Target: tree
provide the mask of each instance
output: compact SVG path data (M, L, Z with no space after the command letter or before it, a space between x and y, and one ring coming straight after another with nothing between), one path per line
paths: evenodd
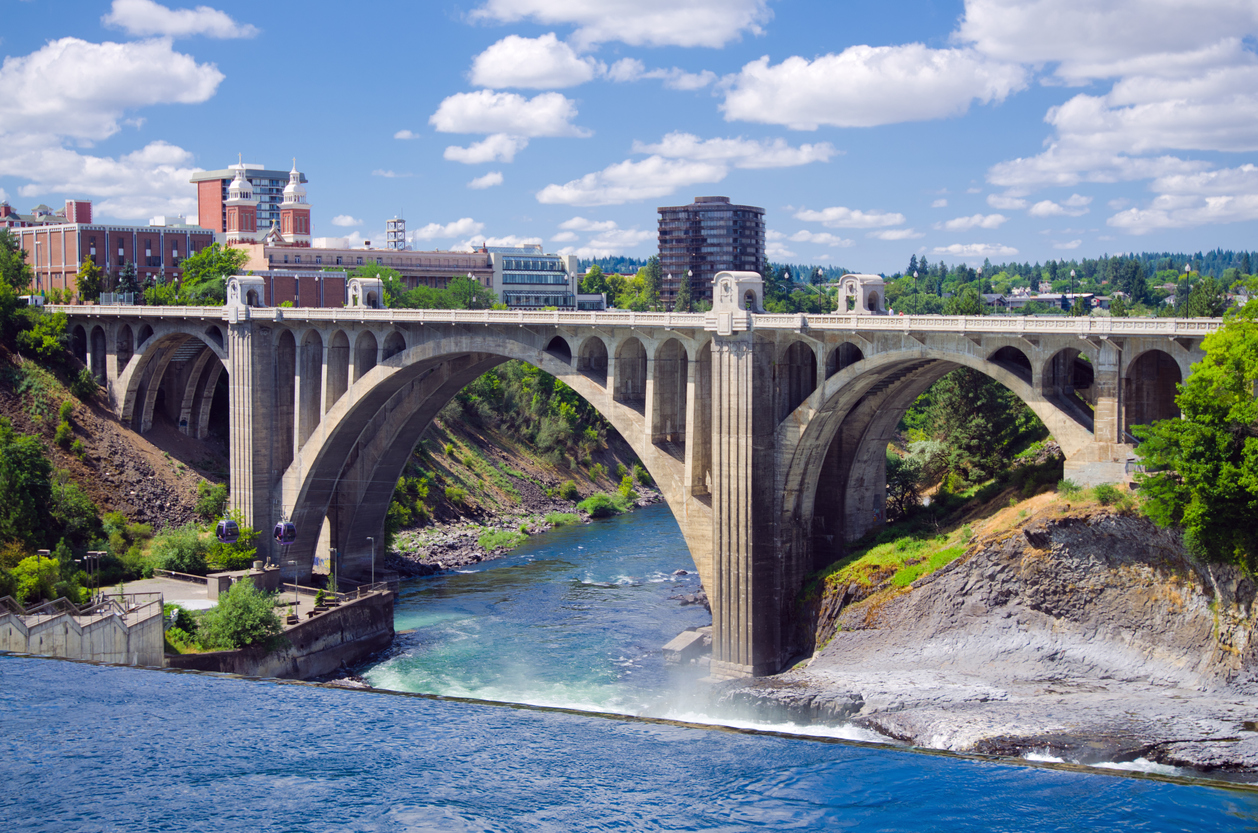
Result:
M47 531L52 524L50 509L53 504L51 485L52 468L38 439L34 437L16 434L7 418L0 418L0 541L21 541L31 549L43 548L47 542Z
M1090 303L1088 299L1081 295L1076 295L1073 304L1068 313L1073 317L1087 317L1090 313Z
M270 642L281 633L282 627L274 608L273 597L256 588L248 578L236 582L225 594L220 596L217 606L204 613L199 631L202 643L208 648L221 649L236 649Z
M118 291L122 293L141 293L135 262L127 261L122 268L119 274L118 281Z
M659 257L654 255L649 258L640 273L644 280L645 301L648 309L654 310L659 308L659 301L663 279Z
M582 279L579 287L579 291L584 294L599 294L608 292L608 285L602 269L598 264L593 264Z
M446 290L454 309L490 309L498 300L496 295L492 290L473 278L461 275L450 280Z
M182 261L180 265L184 272L182 281L181 294L186 297L188 303L196 304L210 302L222 304L226 302L226 282L229 277L242 273L249 257L246 251L214 243Z
M0 279L11 288L20 292L28 287L33 282L33 273L30 265L26 263L27 254L20 246L18 239L6 229L0 229Z
M948 374L933 386L926 421L929 435L947 445L945 463L948 471L964 483L980 483L995 475L1003 466L1012 451L1021 443L1046 436L1047 431L1029 407L1004 386L983 374L970 368L961 368Z
M1133 428L1142 443L1135 449L1146 471L1136 475L1148 515L1163 526L1178 525L1184 529L1185 545L1196 558L1239 564L1251 574L1258 570L1258 526L1248 521L1258 515L1258 310L1252 302L1202 342L1206 357L1194 367L1176 399L1183 416Z
M98 301L102 290L102 270L93 263L89 257L85 257L76 276L76 285L79 298L83 301Z
M1220 317L1227 308L1227 300L1222 287L1213 277L1204 277L1194 286L1189 295L1186 306L1186 316L1191 317Z
M984 306L982 298L977 289L972 285L966 285L959 294L955 295L946 302L945 309L945 314L955 316L978 316L984 314Z
M1114 296L1110 304L1110 309L1111 317L1120 318L1124 318L1129 316L1129 310L1127 304L1122 296Z
M678 288L675 297L673 311L678 312L691 312L693 304L692 292L689 275L681 275L678 281Z

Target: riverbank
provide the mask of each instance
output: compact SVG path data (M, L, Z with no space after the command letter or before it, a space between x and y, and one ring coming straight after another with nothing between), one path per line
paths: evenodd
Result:
M1011 517L998 515L981 524L962 557L896 591L874 595L836 611L812 659L777 677L721 686L718 702L800 722L847 722L914 745L947 750L1056 759L1085 764L1140 761L1258 780L1258 647L1254 581L1233 567L1198 564L1187 558L1178 535L1144 519L1096 506L1072 510L1053 495L1042 495Z

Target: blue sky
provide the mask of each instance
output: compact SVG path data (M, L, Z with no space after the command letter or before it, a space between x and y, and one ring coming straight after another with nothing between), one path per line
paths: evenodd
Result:
M18 210L75 197L93 199L97 218L140 223L157 214L196 212L191 172L244 160L287 170L294 155L308 179L315 235L382 241L385 219L405 216L416 248L457 248L473 242L541 241L548 251L645 256L655 251L655 208L714 193L766 208L771 258L888 272L904 268L911 254L954 263L1088 256L1128 251L1254 248L1258 219L1258 4L1251 0L993 0L850 3L795 0L440 0L416 3L218 2L202 7L142 0L36 2L0 0L0 191Z

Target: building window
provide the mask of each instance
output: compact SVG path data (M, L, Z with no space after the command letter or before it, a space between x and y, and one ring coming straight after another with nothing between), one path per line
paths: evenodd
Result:
M317 255L316 257L315 255L315 261L316 265L321 264L322 264L322 257Z
M361 257L357 257L356 260L356 265L363 265L363 258Z
M296 264L300 264L301 262L301 256L299 255L295 255L294 258L294 263Z
M342 265L342 258L341 256L337 256L335 260L335 264L338 265Z

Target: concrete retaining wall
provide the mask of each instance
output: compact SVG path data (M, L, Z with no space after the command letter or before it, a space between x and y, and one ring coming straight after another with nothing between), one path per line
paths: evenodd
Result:
M0 616L0 650L120 664L158 666L164 666L163 624L160 604L147 605L138 612L124 615L117 613L79 617L66 613L25 616L10 612Z
M352 665L387 647L393 640L393 592L382 592L343 604L285 631L284 636L290 644L272 653L256 648L167 657L167 666L192 670L233 673L251 676L308 679L332 673L343 665Z

